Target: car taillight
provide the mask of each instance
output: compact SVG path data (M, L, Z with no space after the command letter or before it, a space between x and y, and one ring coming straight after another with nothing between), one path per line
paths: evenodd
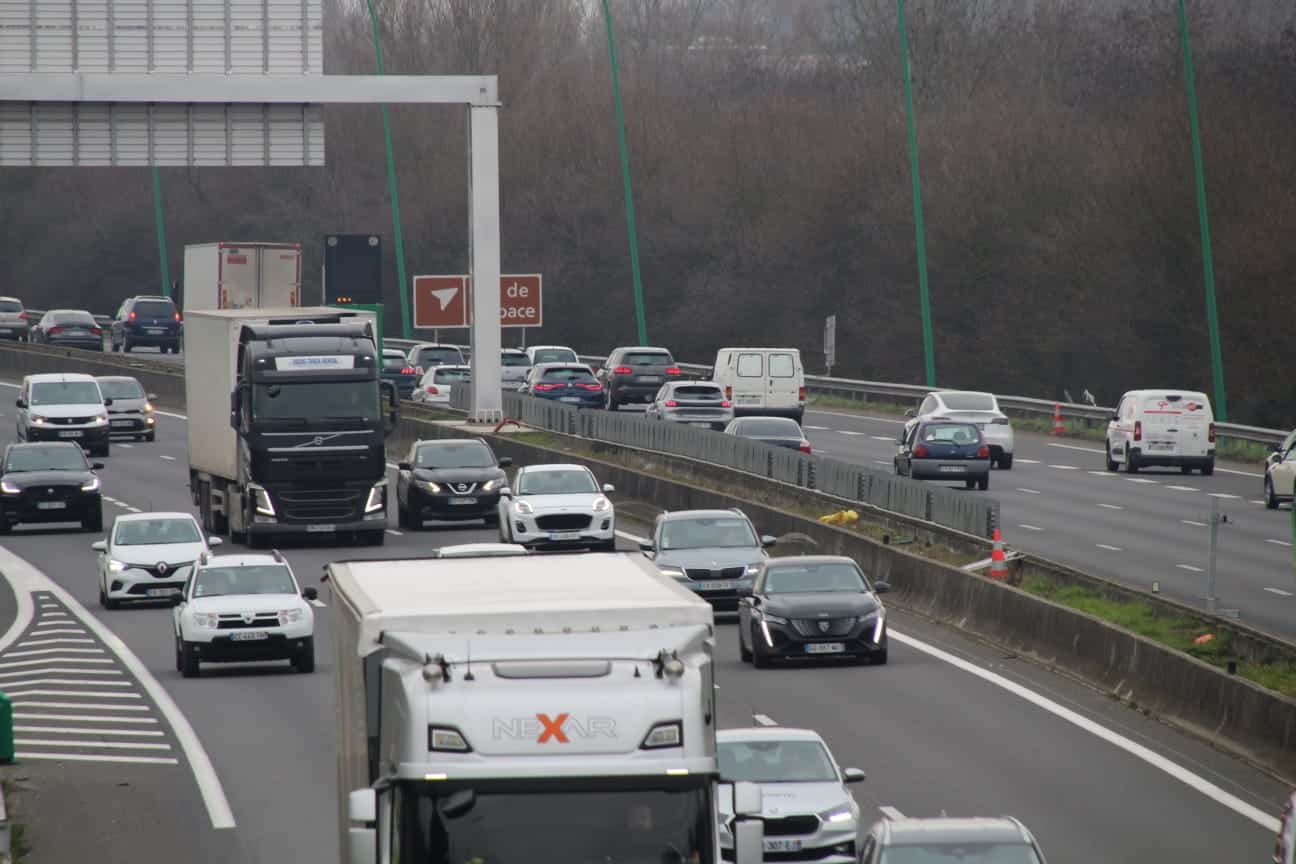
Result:
M984 459L990 457L990 451L988 446L983 446L978 449L977 454L977 458Z
M732 400L732 386L726 386L724 391L726 400Z
M425 388L425 392L432 395L439 395L439 389L434 385L427 385Z
M669 376L678 376L682 374L681 368L675 367L668 367L666 370L666 374Z
M913 456L921 458L925 458L929 455L929 451L925 446L920 444L913 449Z
M673 408L678 407L678 402L675 400L668 400L662 404L667 407Z
M1136 421L1134 427L1134 441L1142 441L1142 425L1141 421Z
M582 388L591 391L598 391L602 389L602 384L595 382L593 383L582 383L578 385Z
M1208 425L1208 441L1213 444L1216 440L1216 430L1215 425L1213 422Z
M800 386L798 392L798 400L801 402L805 402L807 399L807 388L804 386Z
M102 329L97 326L90 328L90 332L94 335L102 335Z
M48 334L54 334L61 333L65 329L61 326L54 326L48 329Z
M799 448L800 452L810 454L812 450L810 443L807 441L803 441Z
M182 320L179 312L174 313L174 319L176 322L180 322Z
M23 311L18 314L19 319L24 321L28 320L28 316L26 312L27 311Z
M554 390L562 385L550 383L548 384L542 383L538 383L534 385L534 390L544 392Z
M721 402L721 407L727 409L732 407L732 402L727 399Z
M405 375L410 375L417 374L416 370L412 367L407 366L402 368L400 374Z
M631 367L625 366L618 366L613 369L613 374L624 375L632 374L633 371Z
M133 321L136 320L136 313L133 311L129 313L129 320Z

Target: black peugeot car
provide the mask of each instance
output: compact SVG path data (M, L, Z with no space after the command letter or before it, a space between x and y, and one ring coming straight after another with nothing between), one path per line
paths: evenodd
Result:
M889 583L879 581L872 584L852 558L826 555L776 558L767 560L748 595L741 598L738 610L738 632L741 658L762 669L775 659L802 659L851 657L860 662L886 664L888 647L885 610L878 595L890 591Z
M50 442L46 443L12 443L5 448L0 473L0 534L8 533L17 524L80 522L82 530L96 532L103 528L100 478L95 472L104 466L100 463L88 463L80 445L74 442Z
M498 524L499 491L508 482L503 468L512 464L510 457L497 458L492 449L481 439L419 440L412 445L406 461L399 463L397 490L399 524L410 531L421 528L425 520L451 521L483 519L490 525Z

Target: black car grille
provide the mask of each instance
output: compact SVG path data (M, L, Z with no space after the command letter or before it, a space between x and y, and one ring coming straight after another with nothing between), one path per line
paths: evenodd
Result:
M448 482L443 484L450 492L462 495L472 493L478 484L474 482Z
M126 569L147 571L154 579L175 579L177 570L192 565L193 561L185 561L176 563L166 562L162 563L158 562L148 563L126 564Z
M339 489L303 489L279 492L276 496L275 501L281 520L318 523L359 518L359 512L369 490Z
M92 415L85 417L63 417L47 418L46 422L52 425L62 425L66 426L90 424L95 419Z
M696 580L724 580L739 579L744 575L746 568L742 566L719 569L687 568L685 572L689 579Z
M792 625L799 635L807 637L844 636L849 634L857 620L854 616L845 618L823 619L792 619ZM821 625L827 624L826 628Z
M796 815L779 818L768 818L764 820L764 832L766 836L795 836L813 834L819 829L819 819L813 815Z
M223 630L261 628L279 626L279 619L277 613L259 613L252 616L252 621L247 621L242 614L223 614L219 616L217 629Z
M539 529L556 531L569 530L578 530L588 528L593 518L587 514L550 514L538 516L536 522Z

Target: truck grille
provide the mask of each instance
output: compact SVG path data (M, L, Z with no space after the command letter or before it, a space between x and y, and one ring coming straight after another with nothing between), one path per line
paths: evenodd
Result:
M223 614L218 617L218 629L224 630L275 627L279 626L279 619L277 613L260 613L253 615L250 622L245 619L243 614Z
M855 625L857 619L853 617L846 618L826 619L793 619L792 623L795 629L800 635L808 637L837 636L847 635ZM824 624L828 624L827 629L820 626Z
M743 577L746 567L730 567L732 568L715 569L691 568L686 570L686 574L690 579L697 580L726 579L737 579Z
M282 521L319 523L345 521L360 518L360 511L369 490L341 489L295 489L279 492L276 497L276 503Z
M536 522L539 529L544 530L578 530L588 528L593 518L587 514L550 514L538 516Z

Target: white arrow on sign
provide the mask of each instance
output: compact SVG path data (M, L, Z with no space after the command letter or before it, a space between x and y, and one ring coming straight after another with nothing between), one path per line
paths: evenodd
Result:
M430 292L437 300L442 311L448 307L459 291L459 287L453 287L444 289L434 290Z

